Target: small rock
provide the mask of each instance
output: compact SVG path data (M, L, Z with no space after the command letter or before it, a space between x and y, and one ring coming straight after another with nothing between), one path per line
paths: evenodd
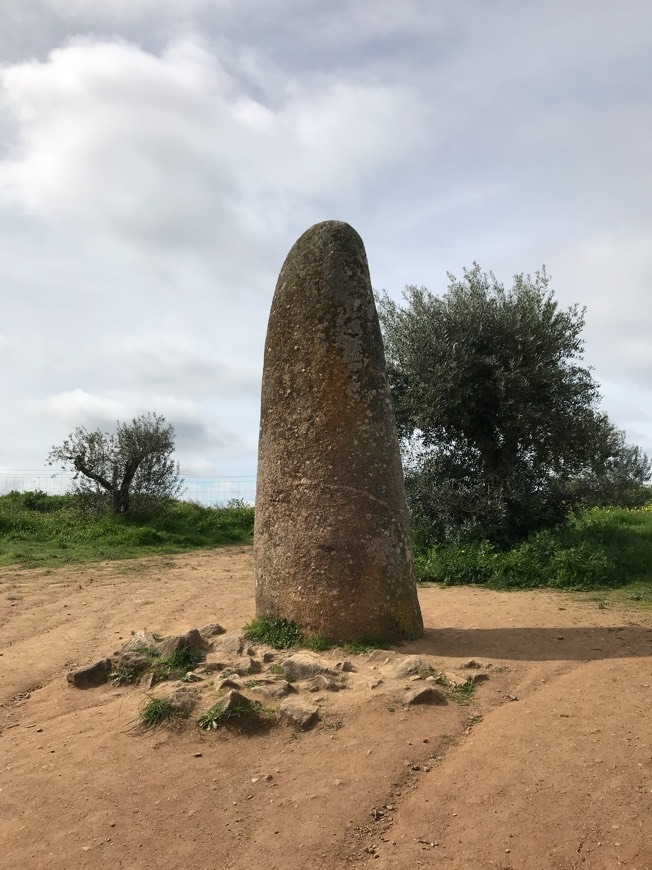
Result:
M197 704L200 698L198 691L190 688L183 687L174 691L168 698L171 705L180 713L187 716L194 708Z
M155 674L151 672L143 674L139 682L139 687L145 690L150 690L156 681Z
M200 674L194 671L188 671L183 678L184 682L202 682L205 678Z
M472 659L467 661L461 665L462 668L471 669L479 669L483 666L480 663Z
M306 730L313 726L318 720L319 714L316 707L303 701L295 699L286 699L281 705L279 709L279 716L283 719L302 730Z
M420 681L421 680L421 676L418 674L416 674L409 677L409 681L412 682Z
M335 670L343 672L355 672L356 669L350 660L346 660L339 662L335 665Z
M321 674L328 675L334 675L334 671L327 667L317 656L306 653L297 653L282 661L282 665L285 676L289 679L295 681L309 679Z
M147 669L151 664L151 659L141 652L122 652L117 659L113 661L113 667L116 671L121 668L127 668L136 673L141 673Z
M248 656L246 656L239 659L232 665L225 668L222 673L226 676L244 676L261 672L261 666L259 662Z
M157 649L157 642L155 636L150 632L146 630L140 630L133 635L127 643L122 646L120 653L138 652L147 649Z
M234 689L239 689L243 687L240 682L226 675L223 679L222 677L216 679L215 684L215 688L219 690L223 688Z
M368 685L370 689L374 689L381 685L384 681L380 678L378 678L370 681Z
M456 688L466 683L470 679L465 676L460 676L452 672L444 672L441 676L438 682L442 682L443 685L448 685L453 688Z
M430 665L417 656L410 655L408 656L401 656L399 660L395 665L393 671L395 677L399 678L404 678L415 674L419 674L425 671L430 672Z
M274 653L266 652L265 652L262 657L263 662L266 663L270 663L274 661L276 657Z
M310 681L308 685L308 692L331 691L339 691L344 686L343 682L328 677L322 674L319 674Z
M241 707L248 704L248 699L237 690L233 689L228 692L225 696L218 701L220 712L229 712L231 709Z
M484 673L478 673L470 676L470 681L474 684L479 684L488 681L490 678L488 674Z
M272 700L279 700L296 691L291 684L284 680L280 680L270 684L263 684L252 687L252 690Z
M200 752L195 752L193 757L198 758L203 757L203 754Z
M437 689L431 686L415 689L408 693L405 704L410 705L419 705L423 704L436 705L445 705L448 703L444 694Z
M199 652L204 652L208 645L197 629L192 629L183 634L165 638L157 644L157 648L162 657L166 657L186 648Z
M397 653L391 650L376 649L369 654L366 660L368 664L389 664L397 655Z
M241 656L247 646L247 641L243 636L233 633L225 634L225 635L215 642L215 648L227 654Z
M209 623L198 630L200 634L203 638L208 639L216 636L224 634L226 631L222 626L217 623Z
M93 663L74 670L68 673L67 678L68 682L81 689L93 688L101 685L107 682L112 668L112 663L110 658L103 658Z

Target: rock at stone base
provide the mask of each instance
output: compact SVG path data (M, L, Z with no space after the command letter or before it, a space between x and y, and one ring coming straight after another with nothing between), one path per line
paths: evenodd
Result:
M135 652L140 652L146 649L157 649L158 643L153 634L146 630L140 630L133 635L127 643L122 646L119 652L123 654Z
M168 697L168 701L177 712L183 715L188 715L194 708L197 704L200 698L199 692L195 689L183 687L176 690Z
M423 688L416 689L408 693L405 703L408 705L418 705L422 704L435 705L446 705L448 702L445 695L441 691L431 686Z
M242 635L231 633L233 634L226 634L218 640L214 642L214 647L221 652L231 655L236 655L241 656L247 647L247 640Z
M232 689L238 689L242 688L242 684L238 681L233 679L226 675L226 677L216 679L214 685L217 690L225 688Z
M465 676L460 676L451 672L444 672L437 681L442 684L451 686L452 688L456 688L466 683L470 679Z
M263 684L253 687L252 690L271 700L281 700L290 694L296 691L291 684L284 680L280 680L271 684Z
M346 685L341 678L338 680L330 678L322 674L319 674L311 680L308 685L308 692L330 691L334 692L338 691Z
M261 672L261 666L258 661L248 656L246 656L237 660L234 664L225 668L222 673L226 676L244 676Z
M398 678L404 678L412 675L431 671L430 665L416 656L412 655L403 657L395 664L393 671L394 676Z
M367 664L388 664L397 657L397 653L392 650L375 649L370 653L366 660Z
M152 663L150 659L144 654L136 652L125 652L113 661L113 666L114 670L121 668L128 668L137 674L139 674L146 670Z
M334 676L335 672L329 668L316 656L311 655L307 653L296 653L281 662L284 674L289 679L295 681L309 679L321 674Z
M307 730L313 726L319 719L319 713L316 707L303 701L296 699L288 699L281 704L279 711L279 715L281 719L286 721L302 730Z
M74 670L68 673L67 678L68 682L80 689L94 688L107 682L112 666L111 658L103 658L93 663Z
M356 672L356 669L350 660L346 660L339 662L335 665L335 670L345 672Z
M157 649L162 657L167 657L183 649L189 649L199 652L204 652L208 646L207 642L201 635L197 629L192 629L183 634L165 638L157 644Z
M143 674L139 682L139 687L145 690L151 689L156 682L156 678L155 673L149 672L144 674Z
M227 630L217 623L210 623L198 630L200 634L203 638L207 639L215 637L215 636L224 634Z

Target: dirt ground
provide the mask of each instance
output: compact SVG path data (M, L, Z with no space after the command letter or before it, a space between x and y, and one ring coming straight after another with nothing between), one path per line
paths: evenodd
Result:
M469 658L479 661L490 679L478 686L469 705L405 707L406 692L415 683L392 678L387 666L356 656L349 689L319 694L320 724L304 734L283 724L251 737L228 731L205 733L190 722L183 730L139 730L138 713L147 698L143 689L110 685L82 691L66 683L67 670L113 652L139 628L170 634L215 621L236 632L253 616L252 548L243 546L192 555L52 570L0 569L0 866L4 868L265 868L269 870L348 867L531 870L652 869L652 612L599 607L597 602L549 592L502 593L470 588L420 589L426 633L422 640L399 648L398 654L419 654L438 670L462 673Z

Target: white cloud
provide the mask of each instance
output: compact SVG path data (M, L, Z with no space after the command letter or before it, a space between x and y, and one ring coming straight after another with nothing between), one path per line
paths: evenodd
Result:
M159 57L125 42L84 40L54 51L46 63L28 62L6 68L0 78L5 105L19 128L11 155L0 164L0 195L5 202L52 222L67 222L78 230L106 234L127 244L177 250L190 246L244 249L243 243L283 231L291 209L306 210L314 200L350 200L418 138L423 110L414 94L399 85L350 83L323 76L306 83L288 80L275 108L248 96L238 81L203 44L189 40L175 41Z

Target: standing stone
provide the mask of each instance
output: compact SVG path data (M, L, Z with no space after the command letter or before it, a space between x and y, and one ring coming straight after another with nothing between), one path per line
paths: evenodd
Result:
M423 629L417 595L398 441L386 377L383 344L361 237L346 223L330 221L313 226L299 238L287 257L278 280L268 326L263 380L254 541L257 616L293 620L305 634L321 634L333 643L360 640L392 642L419 636Z

